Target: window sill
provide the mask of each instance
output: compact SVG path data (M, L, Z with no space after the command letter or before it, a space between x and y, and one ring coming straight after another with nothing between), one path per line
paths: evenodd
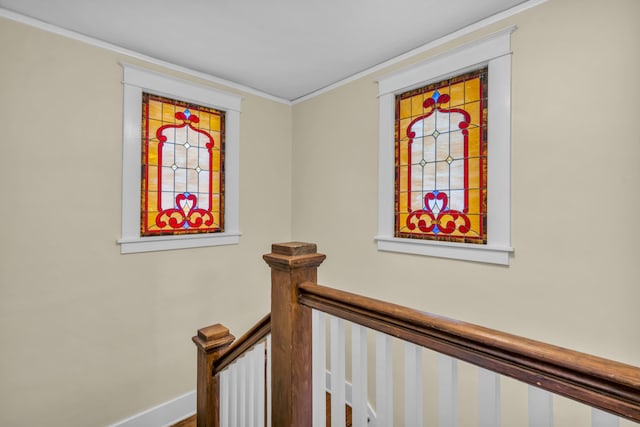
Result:
M218 233L214 235L192 235L145 237L124 238L117 241L120 246L120 250L121 254L137 253L167 250L228 245L238 244L240 239L241 233Z
M508 246L486 245L452 243L422 240L406 239L383 236L375 236L378 246L378 250L436 257L504 265L509 265L510 253L513 253L513 248Z

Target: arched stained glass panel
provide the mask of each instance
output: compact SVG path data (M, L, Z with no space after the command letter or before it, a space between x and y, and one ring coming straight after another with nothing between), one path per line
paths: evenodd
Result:
M223 232L224 228L224 112L215 109L149 94L143 92L142 135L142 147L141 236Z
M486 244L487 186L487 67L397 95L396 100L396 134L395 223L396 237L425 239L458 242Z

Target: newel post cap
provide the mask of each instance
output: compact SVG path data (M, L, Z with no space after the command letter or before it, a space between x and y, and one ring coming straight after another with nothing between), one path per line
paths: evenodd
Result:
M289 270L293 269L318 267L325 259L326 255L317 253L317 247L316 243L296 242L281 243L272 244L272 253L263 255L263 258L270 267Z
M228 328L220 324L216 324L205 327L198 330L198 335L193 337L192 340L195 343L199 350L207 352L211 352L215 351L221 347L227 346L235 340L234 336L230 334Z

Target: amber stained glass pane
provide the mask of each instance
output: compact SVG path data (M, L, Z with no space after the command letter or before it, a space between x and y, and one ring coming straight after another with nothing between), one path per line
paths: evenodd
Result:
M224 112L204 106L144 93L142 104L142 164L141 197L141 236L222 232L224 229Z
M396 134L395 233L397 237L486 244L487 182L487 67L460 75L400 94L396 98Z

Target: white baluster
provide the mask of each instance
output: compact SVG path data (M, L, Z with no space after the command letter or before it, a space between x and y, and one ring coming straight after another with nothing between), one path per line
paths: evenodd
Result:
M264 414L265 398L265 356L266 342L263 341L256 346L256 350L254 352L255 376L254 380L255 398L255 408L254 427L263 427L265 424Z
M391 341L391 337L382 333L376 333L376 424L380 426L393 426L393 395L392 366Z
M255 407L256 391L254 386L255 378L255 361L254 363L256 349L257 345L247 353L246 357L247 361L246 367L247 373L246 379L245 394L246 407L244 408L245 416L245 425L249 427L254 425Z
M317 310L312 310L312 374L313 402L312 406L313 416L313 427L326 427L326 334L325 315L321 312Z
M266 426L271 427L272 423L272 414L271 401L272 397L271 388L271 335L269 334L266 341L266 385L265 389L266 393L266 420L267 418Z
M247 380L246 382L247 372L247 355L245 354L237 360L236 364L236 368L238 372L238 419L239 426L246 426L246 412L247 408L246 397L246 388Z
M529 427L553 427L553 407L552 394L546 391L533 386L529 386L528 391L528 407Z
M251 351L248 355L248 361L249 369L247 383L247 411L246 426L254 426L254 420L256 411L256 407L257 391L255 387L256 368L255 365L255 354L257 353L258 345L256 345Z
M229 426L238 426L238 393L238 372L236 364L234 364L229 366Z
M253 406L252 411L249 412L251 419L250 424L255 427L264 427L264 422L260 423L259 420L264 409L264 399L263 395L264 391L264 342L260 342L255 347L252 353L253 376L252 380L253 398Z
M592 408L591 417L591 427L619 427L619 417L606 412L600 410L596 408Z
M367 377L368 373L367 338L367 328L356 324L351 324L352 338L352 423L353 427L366 427L368 418L367 409Z
M438 381L439 385L438 389L439 401L439 427L456 427L458 424L458 386L457 361L448 356L439 353L438 362L439 366Z
M331 417L332 425L339 426L346 424L345 397L345 320L331 316L330 321L331 336L330 337L331 346L330 350L331 360Z
M500 417L500 378L498 374L482 368L478 368L479 379L478 402L478 409L479 427L500 427L501 418Z
M405 379L404 377L405 389L404 399L405 401L405 425L410 426L423 426L422 393L422 352L421 348L409 342L404 342L404 367Z
M229 369L226 369L219 373L220 385L220 393L219 397L220 411L220 427L229 427L229 404L230 406L229 397Z

